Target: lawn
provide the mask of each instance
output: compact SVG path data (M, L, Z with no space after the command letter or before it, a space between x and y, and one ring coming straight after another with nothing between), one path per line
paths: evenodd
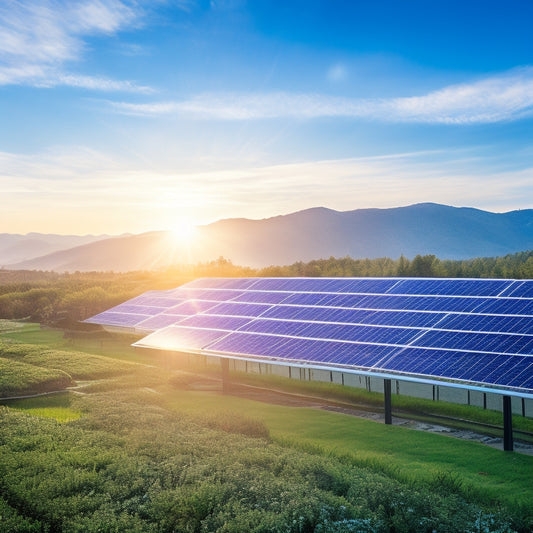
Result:
M46 418L50 418L62 423L68 422L79 419L83 413L78 409L72 408L72 393L67 392L56 394L17 400L12 400L1 402L6 406L12 409L19 410L31 415Z
M264 422L274 440L286 446L304 450L313 450L319 454L347 459L351 462L385 472L406 481L435 483L443 473L456 477L464 493L486 501L499 501L528 503L533 501L533 456L499 451L478 443L465 441L437 434L416 431L341 414L306 408L294 408L270 405L234 397L202 392L178 391L169 396L169 408L198 414L208 412L214 417L229 411Z

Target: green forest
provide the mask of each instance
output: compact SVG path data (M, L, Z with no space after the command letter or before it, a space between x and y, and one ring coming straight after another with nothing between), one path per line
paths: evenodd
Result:
M69 273L0 270L0 318L11 319L27 318L42 323L53 324L60 320L82 320L149 290L156 290L173 288L198 277L243 277L247 276L268 277L287 277L294 276L319 277L432 277L533 279L533 250L495 258L479 258L459 261L441 260L433 255L417 256L410 260L402 256L395 260L388 258L369 259L333 258L299 262L285 266L271 266L261 269L239 266L224 258L195 265L178 265L164 270L120 273L107 272Z

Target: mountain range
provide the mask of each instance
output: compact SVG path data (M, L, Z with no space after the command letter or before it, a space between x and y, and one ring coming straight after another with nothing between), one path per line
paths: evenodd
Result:
M69 271L115 270L122 271L159 268L175 263L193 263L212 260L222 256L237 264L255 267L290 264L294 262L321 258L350 256L354 258L398 257L402 254L409 259L417 255L433 254L442 259L461 259L502 255L533 249L533 209L496 213L465 207L460 208L430 203L385 209L361 209L342 212L320 207L260 220L242 219L224 219L198 228L191 243L179 243L171 232L161 231L115 237L103 236L20 235L0 234L0 266L10 269Z

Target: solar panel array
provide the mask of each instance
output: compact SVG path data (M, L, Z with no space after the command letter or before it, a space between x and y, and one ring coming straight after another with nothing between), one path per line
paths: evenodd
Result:
M151 291L91 318L88 322L127 328L150 334L135 345L144 347L200 353L298 365L313 365L320 368L370 372L395 376L409 376L431 380L447 380L466 385L487 386L533 394L533 280L362 278L203 278L169 291Z

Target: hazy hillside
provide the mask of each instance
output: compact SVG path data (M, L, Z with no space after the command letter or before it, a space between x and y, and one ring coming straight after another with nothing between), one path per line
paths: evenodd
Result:
M0 233L0 267L10 264L24 261L58 251L100 240L109 238L109 235L99 235L101 236L87 235L83 236L31 233L24 235Z
M280 265L320 258L350 256L355 258L398 257L402 254L409 258L419 254L434 254L443 259L462 259L481 256L496 256L533 249L533 209L499 214L471 208L457 208L435 204L418 204L412 206L389 209L368 209L340 212L324 208L315 208L262 220L226 219L198 228L196 239L191 246L177 245L169 232L153 232L140 235L107 239L12 265L9 268L40 269L61 271L70 270L112 270L119 271L156 268L176 262L186 263L211 260L221 256L231 259L234 263L258 267L276 264Z

